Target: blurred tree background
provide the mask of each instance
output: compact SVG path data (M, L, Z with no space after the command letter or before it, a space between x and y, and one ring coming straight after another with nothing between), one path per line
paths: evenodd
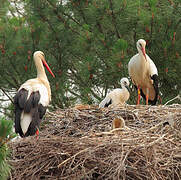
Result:
M32 56L34 51L39 50L44 52L47 61L57 78L53 78L47 73L51 85L52 93L52 104L54 108L59 107L64 108L72 105L78 102L92 104L98 104L103 97L113 88L120 87L120 79L123 77L128 77L127 65L131 57L137 53L136 45L136 41L141 38L145 39L147 43L146 51L158 68L160 85L160 90L163 103L164 103L178 95L181 88L181 4L180 0L78 0L2 0L0 6L0 87L2 91L8 95L8 93L17 90L26 80L36 76L36 71ZM135 96L137 92L133 91L128 104L136 104ZM9 98L12 99L13 95L10 93Z

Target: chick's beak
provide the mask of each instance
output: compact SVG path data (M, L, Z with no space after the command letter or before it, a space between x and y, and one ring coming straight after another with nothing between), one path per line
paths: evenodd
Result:
M129 93L131 92L131 90L129 86L127 85L125 86Z

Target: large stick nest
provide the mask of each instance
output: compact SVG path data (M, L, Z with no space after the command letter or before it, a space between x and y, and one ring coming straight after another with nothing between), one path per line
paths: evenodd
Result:
M28 137L23 139L19 139L11 143L10 146L12 149L12 158L10 162L13 168L11 175L11 179L84 179L164 179L181 179L181 105L176 104L168 106L132 106L128 105L117 109L101 109L91 106L77 106L73 108L65 109L59 109L54 112L47 112L45 120L41 123L40 136L38 140L34 137ZM112 130L112 122L118 115L124 118L126 126L131 129L122 129Z

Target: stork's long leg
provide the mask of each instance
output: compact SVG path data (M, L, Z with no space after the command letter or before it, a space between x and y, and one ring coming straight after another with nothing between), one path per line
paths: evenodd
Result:
M140 103L140 99L141 97L140 92L140 88L139 84L137 88L138 96L137 105L141 104Z
M146 92L146 105L148 105L148 101L149 89L147 87Z

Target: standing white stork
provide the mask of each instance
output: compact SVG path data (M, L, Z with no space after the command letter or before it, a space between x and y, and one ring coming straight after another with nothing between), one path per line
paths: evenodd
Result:
M38 130L41 121L46 111L46 109L51 99L51 91L48 79L47 78L44 67L45 66L49 72L53 77L55 77L53 73L46 62L45 58L44 53L40 51L36 51L33 56L35 65L37 70L37 78L32 79L28 80L23 84L22 84L14 98L15 110L15 132L18 133L22 137L30 136L35 134L39 135L39 128Z
M99 105L99 108L109 107L107 106L111 105L112 107L116 107L116 106L125 104L125 103L129 98L130 94L129 93L129 80L126 78L122 78L121 81L121 85L122 89L118 88L117 88L112 91L103 99Z
M128 71L134 85L138 91L138 99L137 104L141 103L140 102L140 94L145 100L146 98L146 103L148 106L148 102L152 104L150 105L155 105L157 101L158 97L158 72L156 67L154 63L146 53L145 50L146 43L145 40L141 39L140 38L137 42L137 44L138 54L134 55L130 60L128 64Z

